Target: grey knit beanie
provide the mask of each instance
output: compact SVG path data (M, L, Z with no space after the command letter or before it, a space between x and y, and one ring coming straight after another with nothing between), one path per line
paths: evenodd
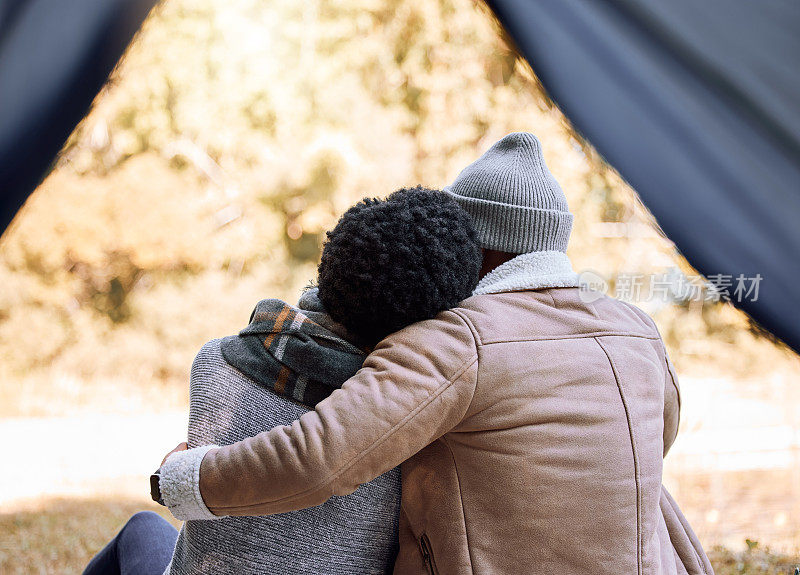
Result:
M477 160L465 168L450 186L444 188L472 217L480 245L484 248L519 254L540 251L566 251L572 226L573 216L570 212L563 191L548 169L543 158L539 140L533 134L521 132L509 134L495 144Z

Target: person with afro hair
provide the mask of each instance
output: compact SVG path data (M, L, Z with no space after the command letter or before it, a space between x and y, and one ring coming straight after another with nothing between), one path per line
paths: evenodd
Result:
M391 333L412 323L433 317L470 296L477 283L482 257L469 216L448 194L438 191L417 187L400 189L383 200L365 198L345 212L333 230L328 232L318 271L319 298L331 317L372 346Z
M468 214L445 192L419 188L397 190L385 199L364 199L347 211L327 237L319 268L318 287L306 289L296 307L276 299L263 300L255 307L249 326L238 335L208 342L196 357L191 371L188 446L229 445L272 427L289 424L327 398L362 367L367 351L389 334L415 322L431 318L469 297L477 284L482 255ZM315 508L266 517L232 518L225 522L187 521L179 532L154 512L137 513L86 569L85 575L124 571L134 563L136 573L203 574L293 573L299 575L316 575L320 573L390 573L397 552L400 505L400 470L394 467L349 497L335 498Z
M393 575L514 575L540 573L572 575L668 575L714 573L698 539L662 483L663 461L679 430L680 392L675 372L653 319L632 305L584 288L566 253L574 219L563 190L546 165L540 141L525 132L508 134L462 171L443 191L470 215L482 253L478 283L467 298L431 317L471 291L457 276L474 277L473 267L458 237L450 220L422 207L422 191L404 191L385 203L363 202L333 231L320 271L320 289L333 314L359 306L382 319L377 326L351 312L339 318L377 338L399 326L402 312L419 321L389 334L374 346L358 371L311 411L290 425L277 426L232 445L176 451L166 458L167 504L175 516L208 518L244 515L268 516L327 504L339 495L352 494L400 464L402 471L402 502ZM356 216L369 224L347 222ZM328 273L344 274L333 282ZM352 573L346 569L320 572Z

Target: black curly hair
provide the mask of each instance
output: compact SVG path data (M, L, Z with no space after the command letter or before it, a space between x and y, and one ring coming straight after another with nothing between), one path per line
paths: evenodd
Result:
M399 189L384 200L365 198L345 212L333 230L328 232L318 271L319 298L331 317L369 345L373 345L389 334L417 321L431 318L441 311L455 306L470 295L477 284L482 256L469 215L446 193L419 187Z

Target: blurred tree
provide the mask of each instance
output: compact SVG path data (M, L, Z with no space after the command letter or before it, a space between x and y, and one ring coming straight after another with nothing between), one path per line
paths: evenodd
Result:
M269 296L295 299L298 289L312 279L325 233L348 206L364 196L382 196L407 185L443 186L494 141L510 131L531 130L543 140L547 162L565 190L577 221L569 249L577 270L592 269L604 275L662 272L669 269L692 273L626 184L573 132L487 13L468 0L310 0L306 2L241 0L168 0L152 15L92 111L71 137L54 172L34 195L0 246L0 371L13 369L16 378L40 370L61 370L87 377L105 374L129 377L184 378L202 341L239 330L256 300ZM696 307L677 301L641 304L654 314L681 368L703 360L703 369L742 373L756 365L775 365L787 360L767 342L749 332L747 322L727 305L711 303Z

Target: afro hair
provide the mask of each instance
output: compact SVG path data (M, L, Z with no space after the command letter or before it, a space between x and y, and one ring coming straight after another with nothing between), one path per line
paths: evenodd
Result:
M445 192L417 187L401 189L388 196L385 200L365 198L345 212L333 230L328 232L318 271L319 298L331 317L369 345L373 345L389 334L415 322L431 318L470 296L477 284L482 255L469 215Z

